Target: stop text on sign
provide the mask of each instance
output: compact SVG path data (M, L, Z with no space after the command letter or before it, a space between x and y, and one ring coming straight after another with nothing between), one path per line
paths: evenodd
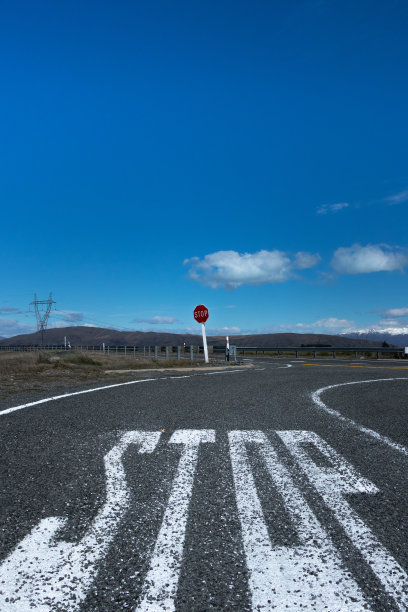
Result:
M199 323L204 323L208 320L209 314L208 309L203 305L198 305L194 310L194 316L195 320Z

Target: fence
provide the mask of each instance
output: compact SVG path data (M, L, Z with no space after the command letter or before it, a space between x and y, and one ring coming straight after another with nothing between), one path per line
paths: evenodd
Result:
M103 345L78 345L70 347L62 345L55 345L35 346L31 345L21 346L0 346L0 351L48 351L75 350L101 352L109 356L114 355L130 357L137 357L175 359L179 360L183 359L196 360L204 359L203 347L197 345L183 346L112 346L101 344ZM405 347L325 347L321 346L299 347L243 347L230 345L230 357L236 360L237 355L244 356L280 356L293 355L297 358L313 355L314 360L319 356L331 355L334 359L341 354L358 358L359 354L370 358L373 354L378 359L386 355L393 357L401 358L405 356ZM225 346L208 346L210 355L226 355L226 350Z
M125 345L121 346L117 345L113 346L103 344L101 345L74 345L70 346L60 345L44 345L0 346L0 352L13 351L31 352L34 351L65 351L78 350L83 351L98 352L108 356L138 357L172 359L183 360L204 360L204 348L198 345L182 346L133 346ZM209 353L212 353L212 347L209 347ZM225 347L223 351L225 354Z
M378 360L383 355L387 355L401 358L405 356L405 351L404 347L399 347L395 348L391 347L324 347L320 346L300 347L244 347L236 346L237 354L242 356L247 355L275 355L280 356L285 354L293 355L297 358L313 354L313 358L316 359L318 354L325 356L330 353L335 360L338 354L343 354L353 355L357 360L359 353L367 357L374 354ZM219 347L214 347L217 352Z

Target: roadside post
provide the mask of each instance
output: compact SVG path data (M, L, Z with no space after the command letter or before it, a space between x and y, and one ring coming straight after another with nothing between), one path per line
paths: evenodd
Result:
M205 328L205 323L208 319L209 315L208 309L203 305L198 305L194 310L194 317L197 322L201 324L204 350L205 363L209 363L208 355L208 351L206 335Z
M226 354L225 359L228 363L230 360L230 349L229 340L229 336L227 336L226 339Z

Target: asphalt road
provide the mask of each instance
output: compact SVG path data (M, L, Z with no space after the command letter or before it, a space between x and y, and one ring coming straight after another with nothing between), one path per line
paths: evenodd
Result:
M408 367L402 362L343 363L276 360L272 362L257 361L253 369L179 376L172 374L38 403L39 397L28 397L18 404L10 398L0 404L1 470L2 493L0 525L0 612L52 611L267 610L408 610Z

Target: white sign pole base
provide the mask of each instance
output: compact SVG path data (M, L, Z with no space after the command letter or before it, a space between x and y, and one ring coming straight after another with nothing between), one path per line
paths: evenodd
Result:
M204 349L205 363L209 363L208 352L207 342L205 329L205 325L203 322L201 325L202 329L203 345Z

